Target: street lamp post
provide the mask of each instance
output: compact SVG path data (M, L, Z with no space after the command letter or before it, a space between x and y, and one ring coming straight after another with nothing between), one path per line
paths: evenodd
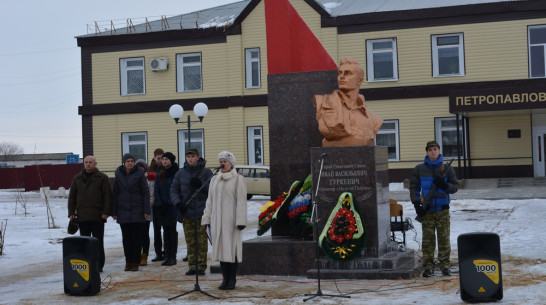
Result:
M197 215L197 203L195 198L204 186L210 182L210 180L201 186L198 190L194 190L192 195L186 204L190 204L193 200L194 222L194 238L195 276L195 280L194 289L171 298L169 298L169 301L192 292L197 291L216 299L218 298L202 290L199 285L198 258L198 238ZM208 108L206 104L200 102L195 105L193 110L195 115L199 118L199 121L191 121L190 115L187 115L188 145L188 148L191 148L191 123L202 122L208 112ZM184 110L182 106L178 104L173 104L169 110L169 114L175 121L177 125L184 112ZM184 159L180 156L181 162ZM184 155L186 151L184 146Z
M191 117L188 113L187 117L188 143L188 148L191 148L191 123L202 122L204 118L208 112L208 108L205 103L199 102L194 106L193 110L195 114L199 119L199 121L191 121ZM169 111L169 115L175 120L176 124L179 124L179 119L183 116L184 110L182 106L178 104L175 104L170 107ZM184 146L184 152L186 149Z

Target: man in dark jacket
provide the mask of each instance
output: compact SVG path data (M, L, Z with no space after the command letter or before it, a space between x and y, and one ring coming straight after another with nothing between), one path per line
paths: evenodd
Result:
M183 225L188 251L188 258L189 270L185 275L193 275L197 273L204 276L207 266L208 239L205 226L201 226L201 220L208 195L208 184L209 180L212 175L212 171L205 167L206 161L199 156L199 151L195 148L189 148L186 153L186 160L183 167L177 173L171 186L170 194L172 203L179 209L179 217L183 218ZM187 202L194 193L201 188L201 190L194 198L191 202ZM200 187L204 184L207 184L202 188ZM196 271L196 260L198 266ZM197 241L194 239L197 234ZM197 251L195 250L197 245Z
M98 239L99 245L99 271L102 272L105 263L104 240L104 224L111 213L112 209L112 192L108 176L100 171L96 167L97 163L94 156L88 156L84 158L84 169L73 178L70 189L68 201L68 216L71 220L77 218L79 222L80 236L92 236Z
M434 260L434 254L436 246L436 232L438 241L438 255L439 265L443 275L450 275L450 220L449 207L450 199L449 194L455 193L458 189L458 182L453 168L448 164L444 163L443 157L440 152L440 145L435 141L429 141L426 146L426 155L423 163L419 164L413 169L410 181L410 197L418 216L423 217L422 226L422 247L423 257L424 277L429 277L433 275L435 267ZM435 192L431 198L427 207L423 205L425 199L432 190L435 185Z

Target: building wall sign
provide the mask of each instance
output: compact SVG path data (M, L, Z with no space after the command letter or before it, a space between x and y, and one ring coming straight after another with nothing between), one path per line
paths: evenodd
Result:
M518 110L523 109L531 109L546 108L546 86L535 87L494 88L474 90L464 90L450 91L449 96L449 109L450 113L462 113L486 111Z

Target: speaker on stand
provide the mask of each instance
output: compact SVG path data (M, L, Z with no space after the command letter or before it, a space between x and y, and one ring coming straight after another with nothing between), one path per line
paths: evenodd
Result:
M483 232L476 232L474 233L467 233L459 235L457 239L459 264L459 274L461 295L461 299L466 302L473 302L496 301L503 299L502 284L502 277L500 247L500 240L498 235L494 233Z
M99 257L99 246L98 241L95 237L83 236L68 237L63 239L63 263L64 285L64 293L72 295L93 295L100 292Z

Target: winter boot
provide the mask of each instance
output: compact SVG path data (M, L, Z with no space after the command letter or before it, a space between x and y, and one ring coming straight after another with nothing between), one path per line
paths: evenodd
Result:
M178 239L178 234L175 230L174 232L170 232L169 236L165 240L165 251L166 249L165 261L160 265L165 266L169 266L176 265L177 263L176 257L177 253Z
M147 265L147 261L148 255L146 253L142 253L141 255L140 266L145 266Z
M234 263L227 263L228 265L228 281L226 285L225 290L231 290L235 289L236 279L237 265L239 264L236 262Z
M125 271L130 271L131 268L130 267L131 264L130 263L126 263L124 270Z
M163 243L164 249L164 254L163 256L164 260L161 265L164 266L166 266L166 264L168 261L170 257L170 251L171 253L170 246L170 242L169 233L164 230L163 234L164 244Z
M223 279L221 284L219 287L220 290L225 290L228 282L228 263L222 262L220 262L220 265Z
M164 253L162 252L161 251L159 255L157 254L156 253L156 257L151 260L153 262L164 261L165 257L164 259Z
M128 271L138 271L139 269L139 263L131 263L130 266L130 270Z

